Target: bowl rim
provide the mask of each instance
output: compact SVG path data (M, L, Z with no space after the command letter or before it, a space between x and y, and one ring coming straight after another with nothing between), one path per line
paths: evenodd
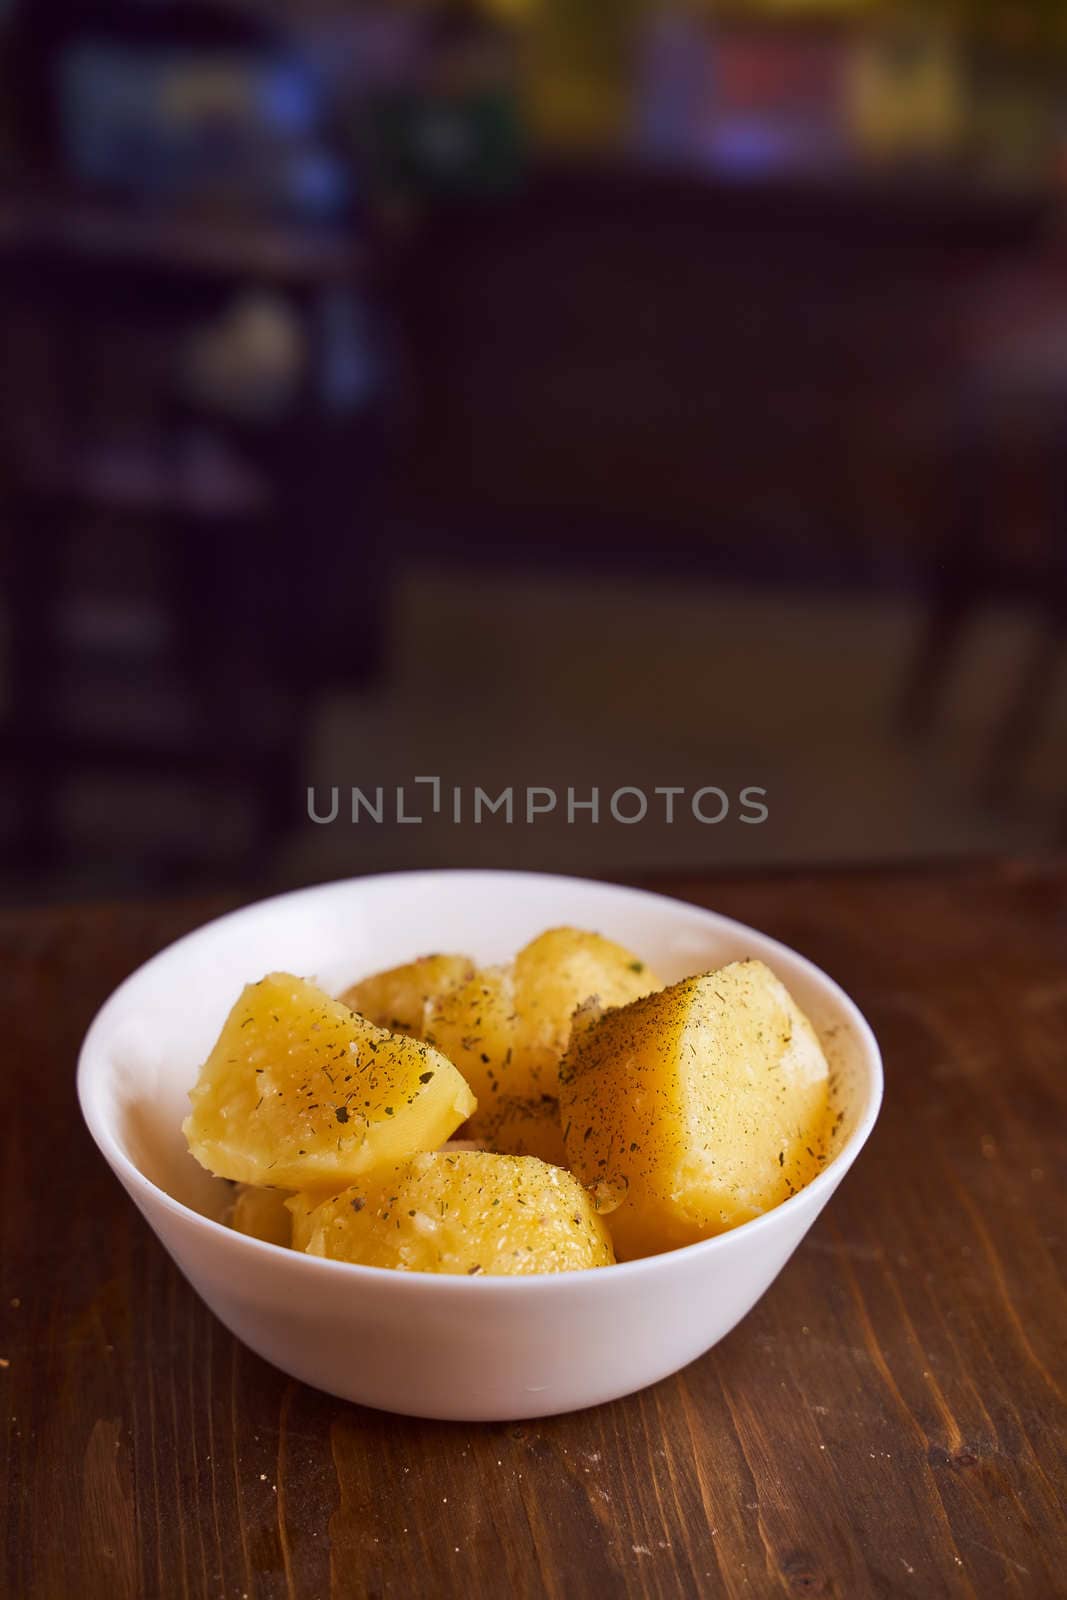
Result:
M561 1293L609 1274L612 1282L666 1269L681 1258L693 1261L737 1248L737 1241L775 1230L779 1220L817 1203L816 1216L858 1156L875 1126L884 1098L884 1069L880 1048L869 1022L847 992L817 964L788 945L739 920L671 895L597 878L520 869L442 868L367 873L313 884L267 896L207 920L159 950L125 977L96 1011L80 1046L75 1085L81 1116L98 1149L132 1197L135 1193L234 1249L268 1253L263 1260L285 1259L293 1272L339 1273L350 1281L389 1282L396 1293L444 1293L464 1284L463 1293L522 1293L523 1286L538 1285ZM94 1105L91 1084L106 1060L99 1042L125 995L147 972L208 932L302 897L369 884L423 880L512 879L517 877L550 881L573 888L594 888L684 911L697 919L708 919L724 932L755 936L772 952L781 952L828 992L854 1029L868 1077L867 1102L850 1135L820 1173L796 1193L764 1213L718 1235L652 1255L593 1269L511 1275L410 1272L319 1257L243 1234L183 1203L146 1176L123 1148L105 1116Z

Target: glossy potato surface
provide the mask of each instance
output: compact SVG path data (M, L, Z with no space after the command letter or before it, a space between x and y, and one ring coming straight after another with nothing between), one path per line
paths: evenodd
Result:
M567 1166L558 1100L551 1096L519 1097L497 1095L490 1098L463 1129L466 1137L497 1153L536 1157L553 1165Z
M289 1203L294 1219L294 1243L309 1253L366 1265L413 1271L465 1275L522 1275L576 1270L610 1264L614 1258L607 1230L581 1186L567 1172L536 1159L479 1152L446 1151L416 1156L317 1205L313 1196L296 1195Z
M564 927L545 931L524 947L509 966L483 969L427 1007L426 1037L455 1063L470 1084L484 1110L493 1095L526 1099L557 1094L559 1063L568 1043L573 1013L592 996L606 1006L623 1005L660 987L657 979L645 963L623 947L595 933Z
M237 1231L269 1243L288 1247L291 1243L292 1219L286 1203L289 1193L285 1191L242 1184L237 1187L229 1217L229 1225Z
M441 1145L476 1108L476 1099L455 1067L427 1044L381 1030L310 983L288 974L276 973L244 988L190 1094L192 1112L182 1125L192 1154L208 1171L240 1182L288 1189L339 1188L374 1168Z
M829 1070L815 1031L782 984L763 963L748 960L682 982L623 1008L579 1018L561 1072L560 1099L568 1166L590 1190L609 1226L620 1260L656 1253L731 1229L781 1203L816 1176L826 1158L829 1111Z
M442 996L474 976L476 964L467 956L435 954L419 958L413 962L375 974L355 984L340 997L342 1002L378 1026L391 1032L423 1037L427 1007Z

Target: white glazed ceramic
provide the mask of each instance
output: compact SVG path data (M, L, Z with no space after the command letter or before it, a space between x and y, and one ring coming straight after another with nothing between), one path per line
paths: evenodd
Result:
M583 880L525 873L464 871L385 875L311 888L263 902L211 923L162 952L127 980L102 1008L84 1041L77 1078L86 1123L111 1167L188 1280L225 1325L263 1358L309 1384L365 1405L429 1418L487 1420L527 1418L591 1406L642 1388L680 1369L725 1336L768 1288L855 1160L875 1123L883 1090L878 1044L857 1008L823 972L782 945L731 920L660 896ZM812 1184L780 1207L726 1235L654 1258L592 1271L520 1278L432 1276L361 1267L282 1250L231 1231L218 1222L227 1189L188 1155L180 1129L190 1087L243 983L280 968L316 978L335 994L359 976L440 948L468 952L483 963L504 960L544 928L565 923L601 931L636 951L668 982L748 955L764 959L786 983L818 1029L839 1079L844 1118L833 1158Z

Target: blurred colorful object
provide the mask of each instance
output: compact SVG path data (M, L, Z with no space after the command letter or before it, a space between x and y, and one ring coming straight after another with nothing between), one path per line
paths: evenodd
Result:
M938 21L910 19L899 25L882 27L860 37L853 52L848 78L849 117L860 152L873 159L892 162L944 158L958 153L966 132L968 105L964 55L959 37Z
M345 172L320 136L325 111L315 75L297 58L174 46L136 46L90 37L69 46L58 66L59 114L63 155L70 173L79 180L129 194L164 200L217 199L235 196L305 214L334 214L342 208L348 191Z
M369 148L363 152L374 175L387 190L420 197L496 195L513 187L522 168L523 143L512 34L476 8L458 7L431 12L420 32L411 68L402 80L371 91L368 116Z
M629 157L714 171L733 181L935 171L1024 182L1051 178L1061 137L1067 8L1060 0L930 0L487 0L364 0L359 4L284 5L98 0L64 8L61 28L27 3L17 8L24 30L50 40L51 83L63 165L81 182L159 201L239 200L309 218L334 218L366 191L408 201L502 195L516 186L531 155L578 160ZM16 72L15 89L28 106L43 98Z

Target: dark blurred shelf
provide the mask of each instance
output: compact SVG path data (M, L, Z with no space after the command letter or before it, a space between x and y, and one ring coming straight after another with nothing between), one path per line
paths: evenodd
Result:
M17 465L22 488L35 496L133 516L217 519L261 516L272 503L268 484L233 455L219 449L187 451L152 443L105 442L67 451L49 445L27 452Z
M70 779L76 772L98 770L112 776L152 775L180 777L191 784L212 784L223 772L230 781L239 780L240 786L254 789L262 785L271 762L277 760L277 751L260 741L254 747L234 742L225 750L202 733L192 737L168 737L164 731L154 738L143 731L137 739L117 733L49 729L41 730L3 729L0 733L0 771L6 765L18 773L28 761Z
M992 244L1031 241L1056 220L1060 206L1054 188L1038 179L1011 184L960 170L926 171L851 169L838 171L736 175L695 158L666 163L643 162L635 157L600 161L555 160L538 164L525 195L533 203L573 212L586 206L644 210L651 225L658 215L697 217L746 230L781 227L822 229L858 241L975 239Z
M62 192L29 194L13 189L0 194L0 253L10 256L58 255L100 263L112 261L205 276L251 276L277 284L304 287L321 283L350 282L367 264L364 244L347 232L216 217L140 212Z
M1055 189L1041 182L1007 184L960 172L922 173L863 171L735 176L697 160L658 165L622 155L608 159L538 159L528 179L507 198L449 202L437 210L461 222L543 206L558 214L591 205L596 210L618 206L644 211L651 225L659 214L685 212L727 225L843 228L858 240L891 236L975 237L1008 243L1031 238L1056 219L1059 208ZM0 182L0 254L8 256L58 256L98 263L113 261L207 277L252 275L275 284L297 287L351 281L366 271L369 253L364 239L347 230L229 216L137 211L61 189L31 191Z

